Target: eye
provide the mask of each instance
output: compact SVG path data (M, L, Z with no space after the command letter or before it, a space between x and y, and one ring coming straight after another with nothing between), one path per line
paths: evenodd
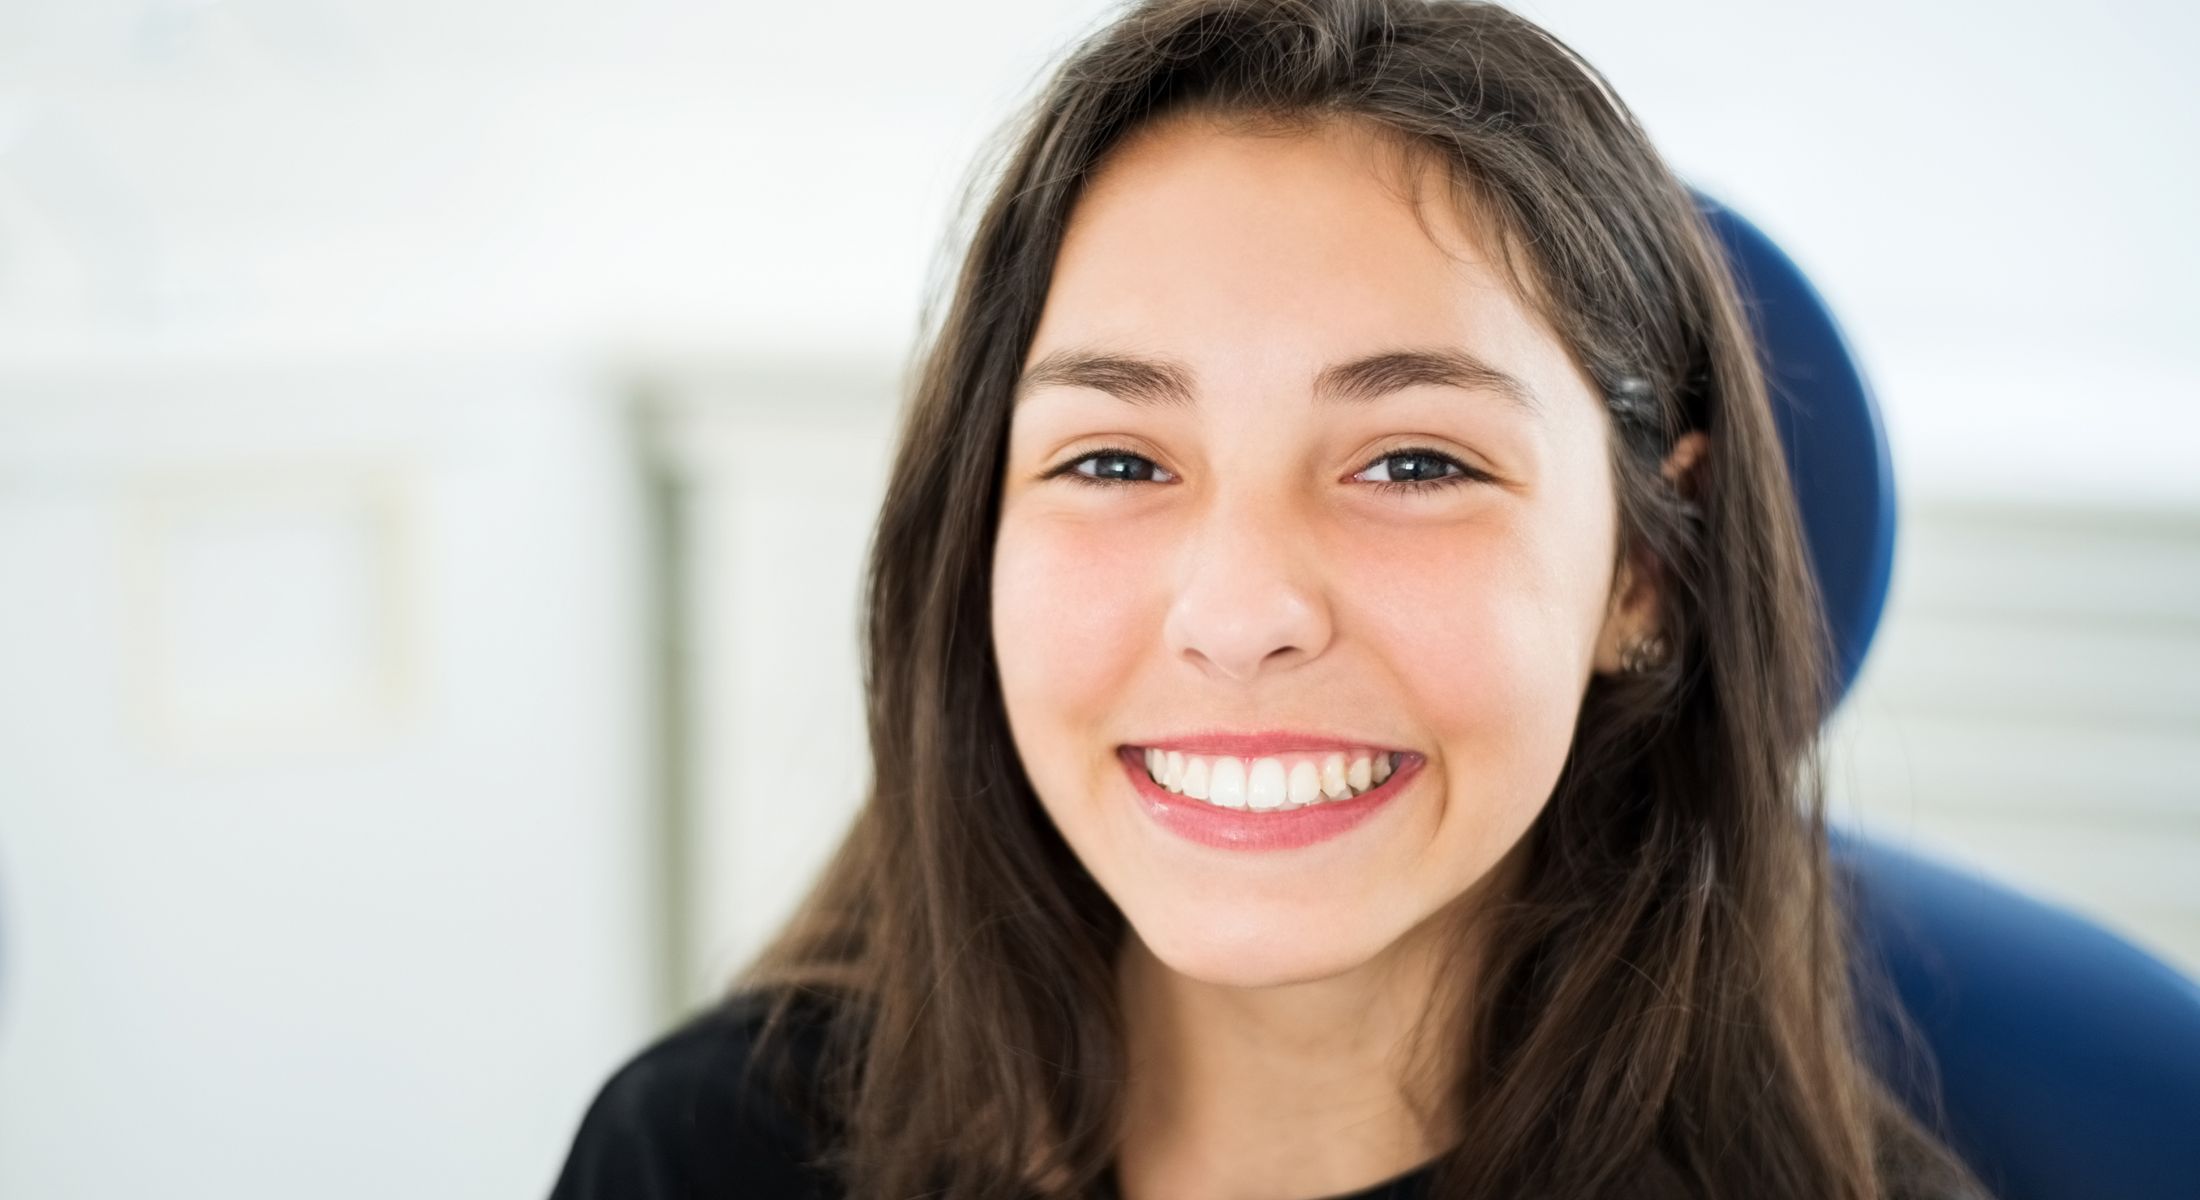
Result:
M1370 471L1380 469L1387 478L1366 481L1379 488L1394 491L1427 491L1469 482L1489 482L1492 477L1450 456L1426 447L1403 447L1385 453L1356 479ZM1390 464L1401 463L1408 464L1402 472ZM1407 478L1396 478L1402 474Z
M1386 452L1354 479L1380 467L1387 478L1365 481L1386 491L1424 492L1468 482L1489 482L1493 477L1445 454L1426 447L1408 447ZM1043 474L1042 479L1063 477L1087 486L1114 487L1146 482L1165 482L1174 477L1143 456L1122 448L1103 448L1058 466ZM1141 471L1165 477L1159 480L1138 477ZM1410 464L1402 471L1389 465L1395 462ZM1089 463L1096 464L1091 472L1080 469ZM1408 478L1388 477L1401 474Z
M1145 479L1126 477L1126 473L1135 474L1140 465L1166 477L1168 473L1149 460L1128 450L1117 448L1107 448L1092 452L1050 470L1042 478L1064 477L1087 486L1111 487L1150 481ZM1078 469L1088 462L1100 464L1092 474Z

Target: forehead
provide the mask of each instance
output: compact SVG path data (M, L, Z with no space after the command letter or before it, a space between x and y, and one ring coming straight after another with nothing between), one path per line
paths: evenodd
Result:
M1393 344L1453 344L1521 362L1565 353L1507 276L1493 232L1475 218L1442 164L1361 122L1331 121L1295 132L1248 132L1202 117L1180 117L1143 127L1102 161L1071 213L1029 359L1059 347L1099 342L1133 347L1182 349L1217 369L1320 357L1325 362Z

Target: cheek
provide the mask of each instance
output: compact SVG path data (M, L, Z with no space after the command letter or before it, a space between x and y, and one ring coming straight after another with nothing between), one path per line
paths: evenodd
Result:
M1491 522L1429 534L1425 531L1374 542L1360 539L1350 612L1359 634L1398 690L1394 710L1429 738L1449 776L1488 798L1538 805L1554 785L1577 718L1604 598L1594 568L1594 537L1549 537L1530 523Z
M1160 617L1140 611L1142 584L1154 574L1134 540L1096 525L1062 520L1022 520L1011 514L1002 520L995 546L991 592L992 632L1005 703L1017 741L1028 749L1059 746L1080 737L1097 758L1104 749L1095 738L1106 729L1111 698L1120 697L1135 666L1137 649L1149 642ZM1034 772L1042 762L1061 763L1062 755L1051 752L1025 754Z

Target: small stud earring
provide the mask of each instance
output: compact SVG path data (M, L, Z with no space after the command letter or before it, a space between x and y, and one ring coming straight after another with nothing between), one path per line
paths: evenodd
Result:
M1629 674L1644 674L1664 661L1668 649L1663 636L1653 635L1648 637L1633 639L1621 649L1621 666L1623 671Z

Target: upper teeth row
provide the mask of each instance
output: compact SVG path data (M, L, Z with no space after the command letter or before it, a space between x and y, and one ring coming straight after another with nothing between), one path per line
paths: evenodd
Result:
M1388 752L1350 751L1263 757L1249 760L1230 756L1201 756L1148 748L1145 752L1145 763L1150 776L1165 789L1223 807L1259 810L1289 809L1363 793L1387 780L1395 766L1395 755Z

